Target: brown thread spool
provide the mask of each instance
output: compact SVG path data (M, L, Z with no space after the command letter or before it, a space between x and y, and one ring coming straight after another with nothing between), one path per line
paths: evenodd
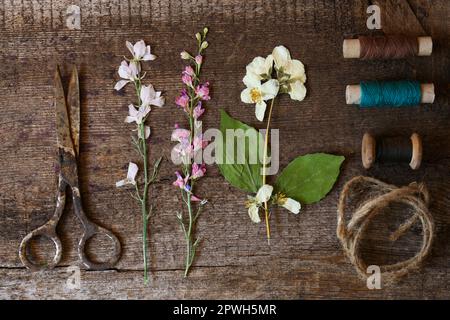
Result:
M363 166L366 170L367 169L371 168L374 163L378 161L379 150L377 150L377 142L375 138L369 133L365 133L362 140L361 149L361 154ZM410 138L411 144L411 155L409 165L411 169L415 170L419 168L421 164L422 158L422 142L420 137L417 133L413 133Z
M344 58L378 59L395 59L404 58L410 56L431 56L433 44L432 38L428 36L422 37L415 37L399 35L389 35L387 36L359 36L358 39L345 39L343 42L343 54Z

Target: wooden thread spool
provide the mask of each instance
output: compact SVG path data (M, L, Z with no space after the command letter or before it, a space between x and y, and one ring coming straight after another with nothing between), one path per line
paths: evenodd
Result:
M346 98L346 104L360 104L361 100L361 87L358 83L357 85L347 85L345 94ZM421 103L433 103L435 99L435 91L433 83L425 83L420 85L421 89Z
M378 161L379 150L377 150L377 142L375 138L371 135L369 133L365 133L362 140L361 151L362 162L365 169L371 168L374 163ZM422 160L422 142L420 137L417 133L413 133L410 138L411 144L411 156L409 165L414 171L420 167Z
M361 43L360 39L345 39L343 42L343 58L361 58ZM433 42L431 37L427 36L417 37L417 49L416 56L429 56L432 54Z

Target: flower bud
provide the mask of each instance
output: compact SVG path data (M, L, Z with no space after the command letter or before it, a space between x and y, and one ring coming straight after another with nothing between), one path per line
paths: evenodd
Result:
M206 27L204 27L203 31L205 37L208 32L208 28Z
M195 35L197 40L200 41L201 41L201 34L200 33L196 33L196 35Z
M209 42L205 41L201 44L201 49L203 50L207 48L208 47L208 43Z
M191 56L188 52L184 51L183 50L180 54L181 58L184 60L188 60L192 57Z

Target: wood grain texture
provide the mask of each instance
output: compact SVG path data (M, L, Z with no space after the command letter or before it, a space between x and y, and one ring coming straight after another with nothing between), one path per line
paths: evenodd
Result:
M450 260L449 236L450 182L449 79L450 8L446 0L424 1L399 1L391 15L383 16L385 31L407 30L432 36L435 44L432 57L417 57L396 61L363 61L342 59L342 40L348 36L371 33L366 29L366 8L370 1L264 0L250 1L228 0L71 1L1 0L0 8L0 162L0 299L63 298L89 299L206 298L389 298L450 298L448 268ZM246 195L234 189L211 166L198 192L211 201L199 221L197 232L204 239L189 279L182 279L184 243L174 212L181 207L177 192L171 185L176 167L168 160L163 163L159 181L151 190L157 208L150 224L150 249L151 283L144 287L142 279L140 210L125 191L114 188L115 181L123 178L129 161L138 159L129 141L131 127L123 122L133 94L131 86L119 94L112 89L117 78L116 69L126 51L125 41L144 39L159 58L145 67L154 86L165 93L167 105L151 112L150 158L162 155L169 159L172 145L169 138L174 123L183 121L183 115L172 103L181 86L179 76L182 66L178 53L195 45L193 35L206 24L210 31L204 75L212 83L213 91L204 120L204 128L219 127L219 108L260 129L252 106L244 105L239 99L245 67L255 56L268 54L278 43L287 46L294 57L303 60L308 74L306 99L298 104L283 96L277 103L272 126L281 130L280 165L284 167L299 154L319 151L342 154L346 157L341 176L330 194L321 203L307 206L298 217L278 210L272 218L273 239L270 247L266 246L264 226L251 224L243 204ZM432 209L437 225L437 236L432 253L421 271L411 275L395 287L369 291L344 256L335 234L337 197L343 183L357 174L366 174L399 185L425 180L432 195ZM56 184L55 163L56 157L52 78L56 62L63 65L63 74L68 75L72 63L79 67L82 100L81 105L80 178L85 211L92 219L117 233L123 244L123 256L115 270L101 272L83 271L80 291L66 288L67 266L77 264L76 244L82 230L69 205L58 229L65 250L60 266L53 271L33 274L24 269L18 257L18 246L24 235L47 220L54 211ZM436 83L435 104L413 108L385 110L361 110L345 104L345 85L371 79L386 80L404 78ZM366 171L361 167L360 142L365 131L409 135L415 130L423 137L424 163L419 171L410 171L407 166L387 165ZM393 228L388 218L374 225L364 249L367 258L376 263L409 257L418 249L421 231L418 227L396 245L378 241L385 229ZM67 30L64 13L70 3L81 6L81 31ZM394 1L377 1L383 9L393 6ZM108 254L109 246L102 245L95 254Z

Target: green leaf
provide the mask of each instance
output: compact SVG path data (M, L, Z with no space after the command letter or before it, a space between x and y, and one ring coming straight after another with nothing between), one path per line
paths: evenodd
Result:
M248 192L256 193L258 189L262 186L262 178L261 171L262 165L259 159L258 155L260 148L262 153L263 137L256 129L230 117L224 110L221 110L220 130L223 137L223 158L221 162L218 166L221 173L228 182L235 187ZM246 133L240 137L230 136L228 143L233 142L234 148L233 154L227 151L226 143L227 137L227 129L237 130L242 129L241 133ZM237 157L238 144L242 149L245 145L245 150L243 150L241 159ZM250 144L253 148L248 148ZM255 142L257 147L255 148Z
M316 153L297 157L285 168L277 179L275 185L277 191L287 194L286 196L294 199L304 204L310 204L321 200L332 188L339 174L341 165L346 157L333 155L322 153Z

